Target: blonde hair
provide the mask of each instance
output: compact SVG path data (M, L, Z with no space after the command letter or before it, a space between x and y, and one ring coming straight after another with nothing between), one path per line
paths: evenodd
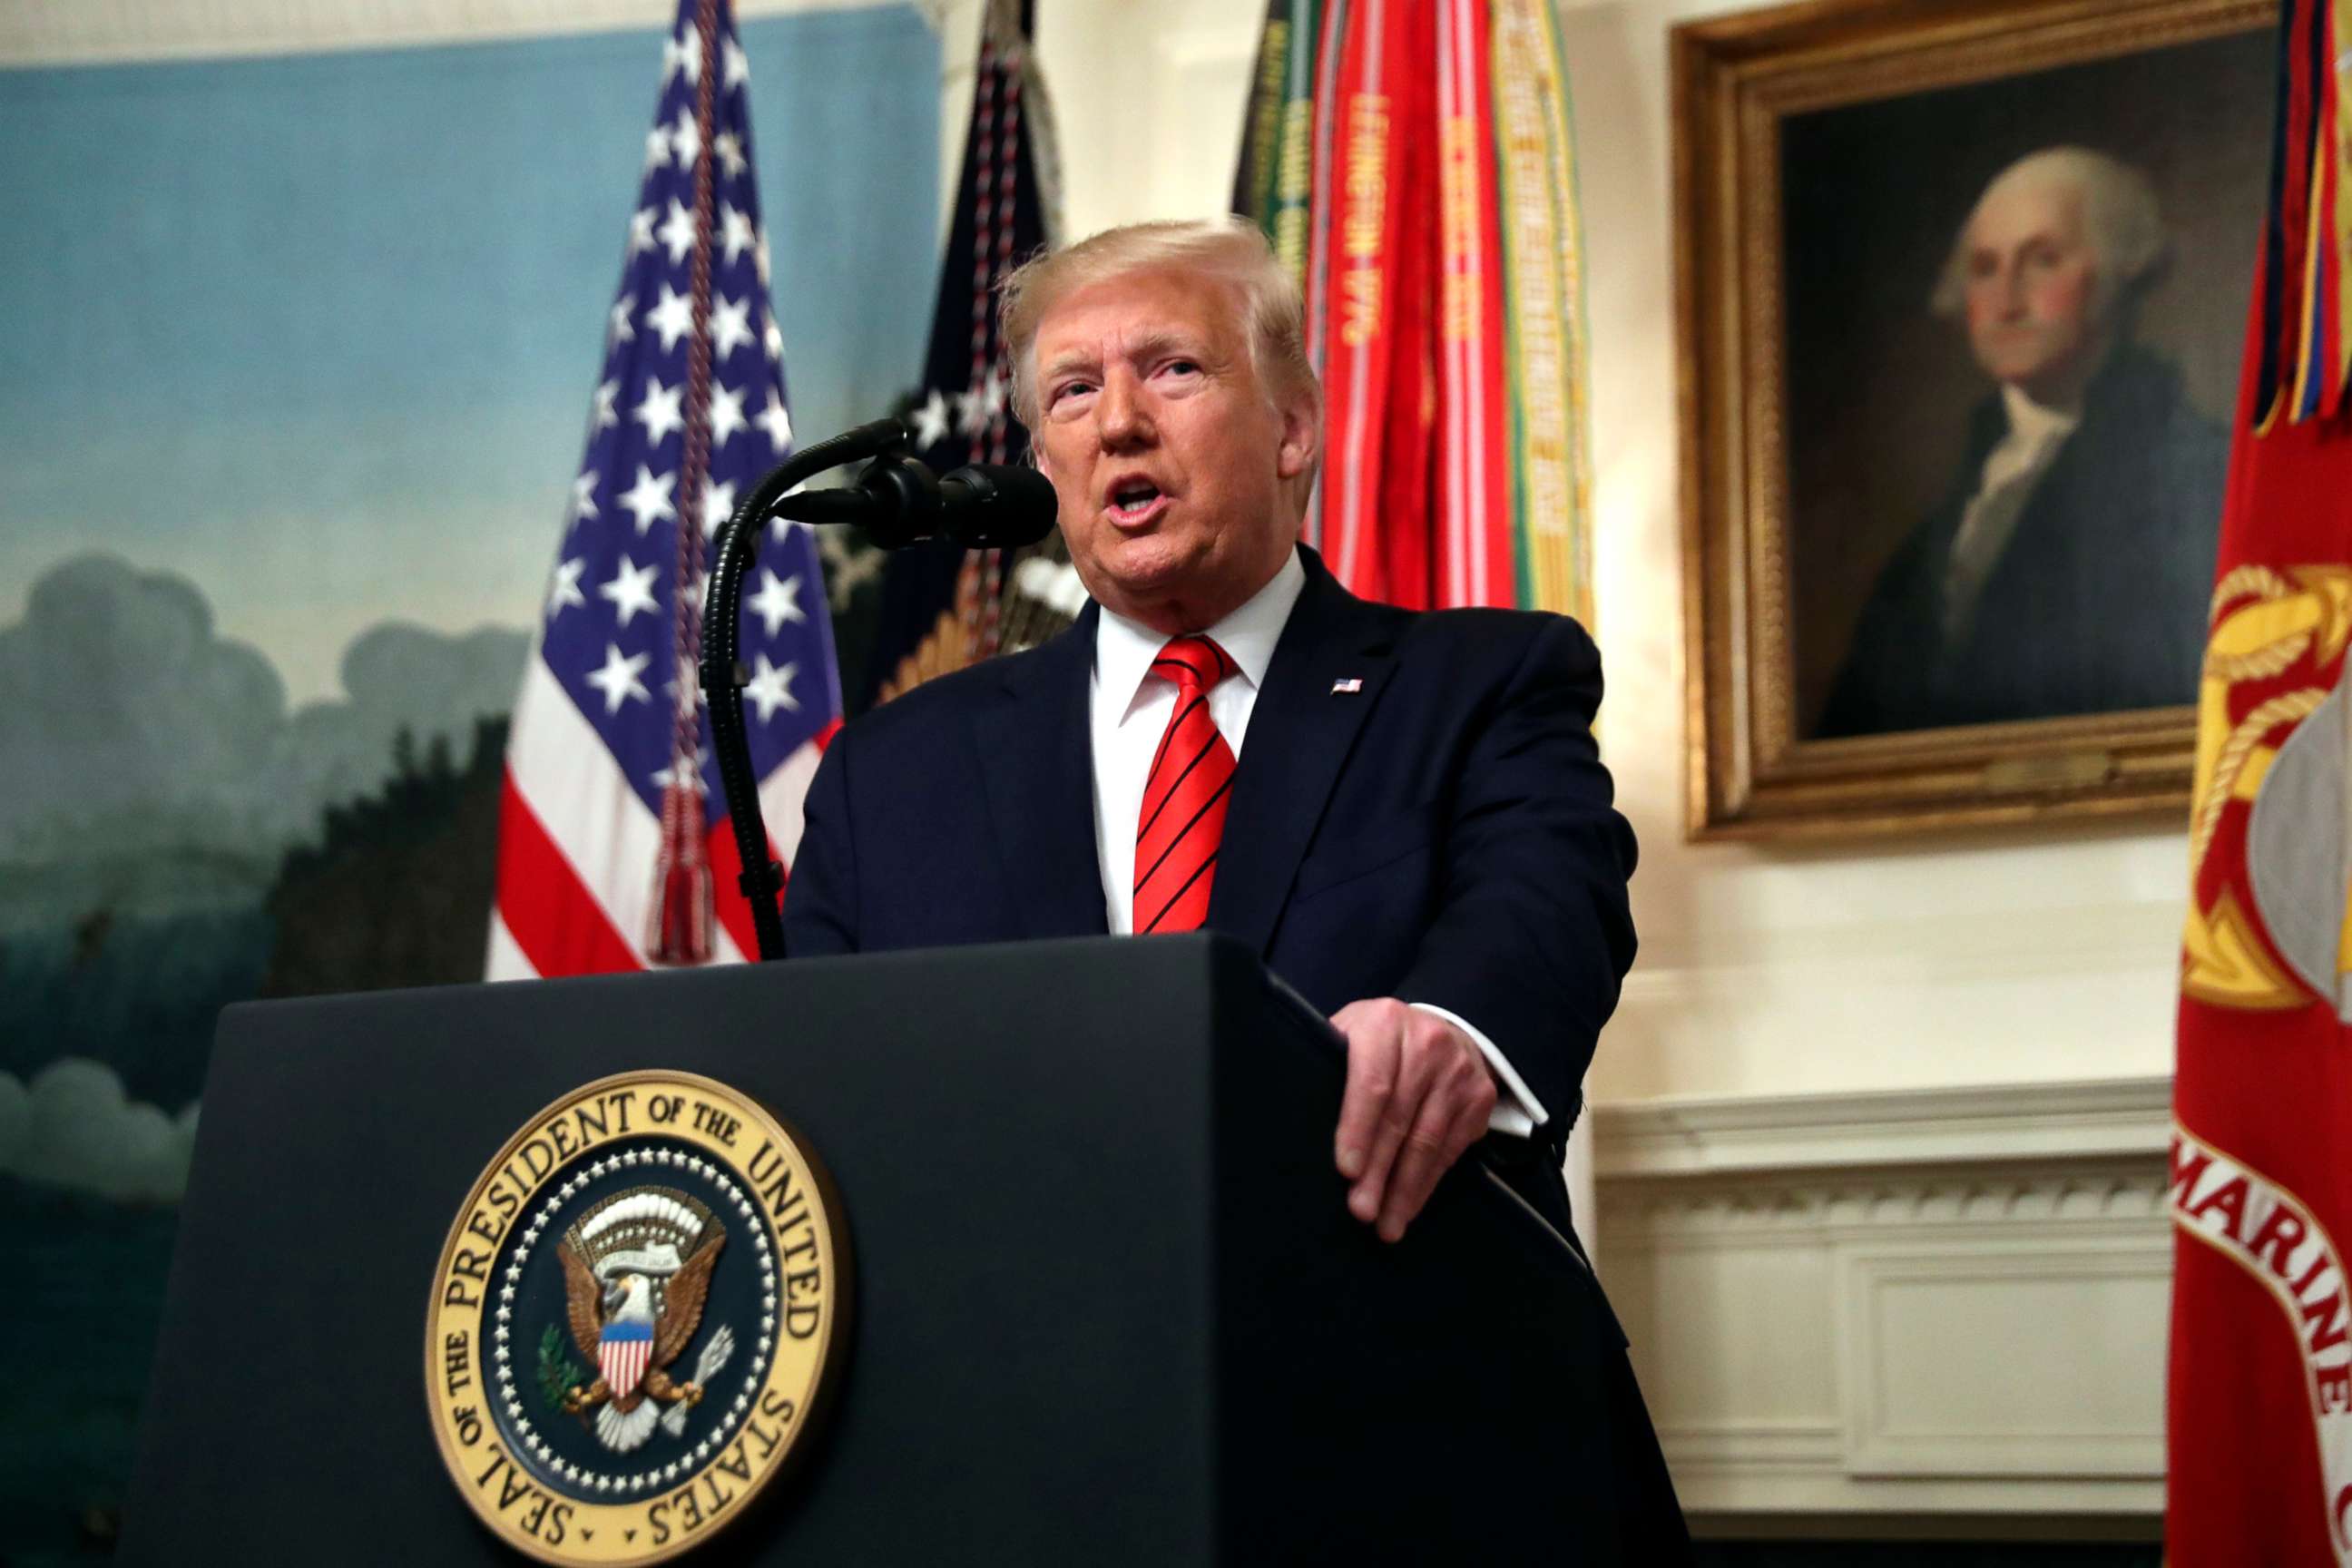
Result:
M1001 288L1002 331L1013 369L1013 405L1015 416L1034 430L1038 420L1033 348L1043 320L1057 303L1086 288L1118 278L1151 271L1186 271L1221 278L1240 290L1253 366L1277 406L1304 391L1320 402L1320 386L1306 345L1304 301L1297 280L1273 252L1261 230L1244 217L1202 220L1166 220L1134 224L1103 231L1062 249L1038 255L1007 277Z

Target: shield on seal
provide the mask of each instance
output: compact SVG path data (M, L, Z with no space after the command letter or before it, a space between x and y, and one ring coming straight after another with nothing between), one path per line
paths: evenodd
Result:
M651 1323L617 1321L606 1324L600 1338L598 1351L599 1369L614 1398L624 1398L636 1390L644 1375L652 1346L653 1334Z

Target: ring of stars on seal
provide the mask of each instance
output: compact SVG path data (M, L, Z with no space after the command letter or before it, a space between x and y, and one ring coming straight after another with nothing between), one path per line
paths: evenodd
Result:
M451 1228L435 1280L425 1350L428 1396L446 1467L472 1510L509 1543L545 1562L655 1563L688 1552L740 1515L806 1444L839 1378L850 1292L847 1235L830 1182L804 1142L757 1103L707 1078L649 1071L608 1078L575 1089L527 1121L483 1171Z

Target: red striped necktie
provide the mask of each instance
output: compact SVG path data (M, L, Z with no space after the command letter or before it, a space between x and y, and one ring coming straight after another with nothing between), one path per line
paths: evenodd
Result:
M1171 639L1153 660L1151 671L1173 681L1179 689L1175 708L1154 758L1142 795L1135 854L1132 931L1138 934L1194 931L1205 921L1235 763L1234 756L1211 715L1207 693L1239 667L1209 637L1194 635Z

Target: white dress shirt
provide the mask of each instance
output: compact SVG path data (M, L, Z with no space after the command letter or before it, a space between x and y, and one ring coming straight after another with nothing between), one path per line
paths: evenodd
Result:
M1131 935L1136 826L1152 758L1174 710L1176 685L1150 668L1168 637L1104 609L1099 617L1089 701L1096 838L1110 932ZM1211 715L1238 763L1251 715L1280 635L1305 583L1304 566L1295 550L1277 574L1250 600L1206 631L1239 668L1208 693ZM1542 1106L1493 1042L1465 1019L1433 1004L1411 1004L1461 1028L1480 1049L1497 1081L1499 1092L1489 1130L1525 1136L1546 1118Z
M2016 531L2032 495L2080 422L2079 415L2040 405L2014 385L2004 384L2000 392L2011 428L1986 457L1976 494L1968 502L1951 548L1943 591L1943 630L1948 643L1958 644L1970 628L1980 596Z

